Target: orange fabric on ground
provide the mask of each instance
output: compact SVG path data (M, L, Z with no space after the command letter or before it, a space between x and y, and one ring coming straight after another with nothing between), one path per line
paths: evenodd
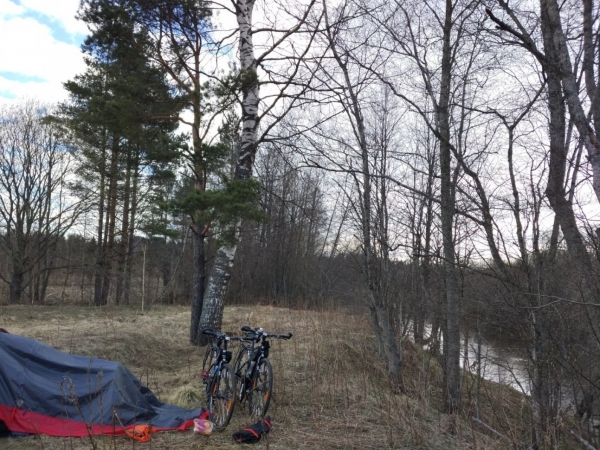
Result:
M151 439L150 434L155 431L151 426L147 425L137 425L129 429L126 430L126 434L131 438L135 440L139 441L143 443L147 442Z

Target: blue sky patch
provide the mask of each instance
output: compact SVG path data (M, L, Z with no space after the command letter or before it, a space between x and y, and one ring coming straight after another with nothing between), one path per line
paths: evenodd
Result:
M30 82L39 82L39 83L47 81L47 80L41 77L37 76L30 76L19 73L14 72L0 71L0 77L10 81L14 81L23 83Z
M8 91L4 91L0 90L0 98L10 99L14 99L18 97L15 94Z

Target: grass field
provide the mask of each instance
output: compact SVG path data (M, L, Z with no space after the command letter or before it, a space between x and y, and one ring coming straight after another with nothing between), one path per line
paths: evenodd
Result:
M449 417L440 412L441 371L437 359L407 341L403 342L406 392L397 396L389 393L383 364L377 354L369 323L362 315L331 311L307 311L264 306L242 307L226 307L222 331L237 335L241 325L262 326L268 331L295 334L291 341L273 341L270 357L273 364L275 381L274 393L269 411L274 426L269 438L251 448L286 449L386 449L493 449L512 448L508 440L493 437L478 427L473 427L468 415L473 403L473 380L467 375L465 382L464 417L459 418L456 434L449 434ZM0 306L0 326L10 332L38 339L63 351L119 361L125 365L164 401L190 408L205 404L204 392L198 374L204 350L188 345L189 308L157 306L143 316L133 309L112 308ZM125 437L63 438L38 437L0 439L0 449L13 450L38 449L226 449L243 447L232 442L231 433L252 423L248 413L238 406L227 430L209 437L194 435L192 431L155 433L150 443L142 444ZM516 442L527 430L527 413L524 399L510 388L485 382L479 404L482 418Z

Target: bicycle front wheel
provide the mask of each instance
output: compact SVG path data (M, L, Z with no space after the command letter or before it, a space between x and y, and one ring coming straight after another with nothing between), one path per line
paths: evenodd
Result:
M271 400L273 387L273 372L271 364L268 359L262 359L259 363L254 373L251 383L251 387L248 398L249 402L249 411L252 416L264 417L268 409Z
M213 423L216 431L222 431L228 424L233 414L235 404L236 386L236 377L232 367L228 364L222 364L220 371L214 375L213 383L211 384L208 402L208 407L210 414L210 419Z

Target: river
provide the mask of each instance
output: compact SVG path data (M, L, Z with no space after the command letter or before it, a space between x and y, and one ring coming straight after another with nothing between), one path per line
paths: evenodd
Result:
M506 347L495 345L483 338L479 347L475 334L469 335L461 334L461 357L460 362L461 368L467 367L470 372L476 374L478 373L478 353L481 353L480 361L481 361L480 375L484 379L508 385L521 392L527 395L530 395L530 389L529 376L527 368L527 360L523 357L518 355L516 350ZM431 325L426 323L424 337L429 338L431 334ZM424 348L428 348L427 344ZM443 347L443 340L441 344Z

